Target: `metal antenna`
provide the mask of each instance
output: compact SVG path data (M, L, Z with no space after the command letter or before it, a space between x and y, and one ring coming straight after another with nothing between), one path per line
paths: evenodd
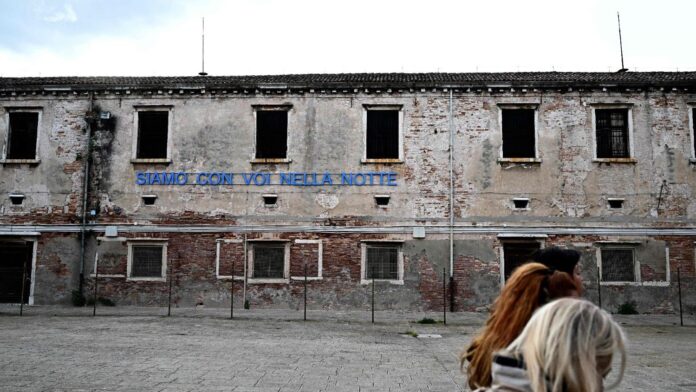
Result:
M205 63L205 20L203 16L202 21L202 71L198 73L198 75L203 76L209 75L205 72L205 67L204 69Z
M629 70L624 66L623 50L622 43L622 38L620 20L620 16L618 10L617 13L618 28L620 44L621 62L621 69L617 72L625 72Z

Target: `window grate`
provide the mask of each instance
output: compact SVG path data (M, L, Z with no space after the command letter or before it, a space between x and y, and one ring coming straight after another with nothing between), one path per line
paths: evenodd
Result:
M284 278L285 262L285 248L284 244L255 244L253 250L254 250L253 261L253 278Z
M528 262L533 253L540 249L540 243L535 241L533 242L512 242L503 244L505 279L507 280L517 267Z
M367 112L366 159L399 159L399 110L368 110Z
M265 159L283 159L287 157L287 138L288 112L284 110L260 110L256 112L257 125L256 140L256 158Z
M633 249L601 249L602 271L602 281L609 282L630 282L635 281L634 254Z
M503 153L503 158L535 158L535 114L533 109L504 109L502 112Z
M9 125L8 148L7 159L36 159L36 148L38 128L38 113L19 112L9 114Z
M597 158L629 158L629 151L628 126L628 109L599 109L595 110L596 120Z
M366 273L367 279L398 280L398 248L393 246L367 246L367 254Z
M133 252L132 256L131 277L162 277L162 264L163 246L133 246L132 251Z
M140 111L138 114L138 135L137 158L148 159L156 159L167 158L168 119L169 115L168 111Z

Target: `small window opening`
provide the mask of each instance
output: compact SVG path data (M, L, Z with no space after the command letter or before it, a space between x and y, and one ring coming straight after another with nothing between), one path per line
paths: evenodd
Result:
M277 203L278 196L275 194L265 194L262 196L264 201L265 206L275 206Z
M629 158L629 141L628 118L628 109L595 109L596 125L597 158Z
M374 198L377 205L377 206L381 207L385 207L389 205L390 200L390 196L388 195L375 195Z
M614 209L619 209L623 208L624 200L625 199L608 199L609 208Z
M157 198L157 196L155 195L143 195L142 198L144 205L154 205Z
M529 206L529 199L527 198L517 198L513 199L513 204L515 209L527 209Z
M503 158L536 158L535 147L535 113L534 109L502 109L502 116Z
M144 159L167 159L167 154L168 122L169 116L169 111L140 111L138 114L138 133L137 158Z
M25 198L25 195L21 194L10 194L9 197L12 204L13 205L22 205Z
M261 159L283 159L287 158L287 140L288 112L285 110L258 110L256 113L256 158Z
M367 110L366 159L399 159L399 110Z
M38 120L39 114L35 112L15 112L9 114L9 127L7 159L36 159L36 151L38 128Z

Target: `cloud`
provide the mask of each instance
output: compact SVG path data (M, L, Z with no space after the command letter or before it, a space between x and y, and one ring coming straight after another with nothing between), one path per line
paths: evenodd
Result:
M70 4L65 4L62 10L58 10L52 14L44 17L43 19L44 21L57 23L58 22L66 22L73 23L78 20L77 16L74 10Z

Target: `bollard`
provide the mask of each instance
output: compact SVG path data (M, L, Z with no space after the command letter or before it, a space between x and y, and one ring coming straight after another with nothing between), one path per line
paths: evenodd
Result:
M94 282L93 303L93 315L91 316L95 317L96 315L97 296L98 294L98 258L95 264L95 277Z
M172 269L171 263L170 262L169 269L169 273L168 271L169 277L168 300L168 311L167 316L170 317L171 315L171 302L172 286L173 282Z
M683 314L682 297L681 293L680 272L680 268L677 268L677 272L678 290L679 305L680 313L680 326L684 326L683 321Z
M371 269L372 273L372 286L371 305L371 320L374 325L374 304L375 284L375 280L374 267L373 265Z
M307 319L307 266L305 262L304 269L304 321L308 320Z
M22 282L20 296L20 311L19 315L22 316L23 314L23 308L25 288L26 278L26 259L23 264Z
M446 325L447 323L446 318L447 302L446 297L447 299L446 292L446 268L443 268L443 324Z

